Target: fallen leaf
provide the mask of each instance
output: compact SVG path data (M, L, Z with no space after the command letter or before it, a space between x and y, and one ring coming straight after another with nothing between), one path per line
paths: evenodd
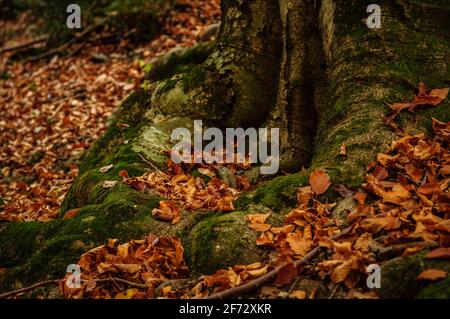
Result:
M312 189L315 193L316 195L320 195L326 192L330 186L331 184L331 180L328 174L323 171L315 171L310 175L309 182L310 184Z
M115 297L115 299L132 299L135 294L139 292L139 290L135 288L131 288L133 289L127 289L124 294L123 292L117 294Z
M421 272L417 278L419 280L428 280L433 281L445 278L447 276L447 272L442 270L436 269L428 269L422 272Z
M261 224L265 223L267 219L270 215L270 213L265 213L267 214L250 214L246 215L247 220L251 223L254 224Z
M430 259L450 259L450 247L446 247L448 248L438 248L432 251L428 252L425 256L425 258Z
M283 266L278 274L274 283L276 286L280 286L285 285L290 283L296 278L298 274L298 270L293 263L289 263Z
M73 218L79 213L80 209L81 208L75 208L77 209L73 209L66 212L63 218L64 219L69 219Z
M292 291L289 295L289 298L296 299L306 299L306 292L303 290L296 290Z
M336 184L335 190L341 197L346 198L351 197L356 193L344 184L338 184L337 186Z

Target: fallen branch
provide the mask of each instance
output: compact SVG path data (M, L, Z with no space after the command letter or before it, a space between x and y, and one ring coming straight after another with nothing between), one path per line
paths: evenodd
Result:
M258 278L240 286L234 287L212 295L202 298L205 299L222 299L229 298L243 294L251 291L262 286L265 283L274 279L287 264L282 264L284 265L279 266L266 274ZM317 246L313 249L301 259L294 262L294 266L298 268L303 265L308 263L320 252L321 248L320 246ZM336 240L346 235L351 231L352 227L348 227L338 234L332 236L332 240Z
M23 49L27 48L36 44L41 43L46 41L48 37L46 36L39 38L26 43L21 44L14 46L8 47L0 50L0 55L7 52L20 50Z
M58 47L54 49L48 51L39 55L28 58L22 61L24 63L32 62L52 56L57 54L63 51L69 47L71 45L77 42L85 37L94 31L99 27L104 25L106 23L106 19L99 22L88 28L84 31L81 33L75 36L70 40Z
M131 287L134 287L140 289L145 289L149 288L144 284L141 284L133 282L123 279L116 277L109 277L111 278L99 279L95 279L95 282L99 283L106 282L118 282L123 283Z

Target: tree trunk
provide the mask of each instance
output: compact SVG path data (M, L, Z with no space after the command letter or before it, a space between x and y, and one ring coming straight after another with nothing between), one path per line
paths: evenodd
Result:
M207 273L235 264L253 262L265 258L267 252L255 245L256 233L247 228L245 217L256 206L259 211L270 210L275 221L282 221L285 208L293 205L297 188L307 183L310 172L319 168L327 170L334 184L341 183L358 188L363 182L366 166L397 137L382 121L388 104L410 99L420 80L433 87L444 87L450 85L450 6L447 1L415 0L378 1L383 13L381 29L371 29L366 25L368 1L355 0L302 0L222 0L222 25L217 45L206 61L183 73L153 84L148 91L135 93L126 100L116 114L107 133L93 145L83 160L80 173L65 200L61 215L69 209L82 208L74 219L61 219L48 223L4 223L0 225L0 266L9 268L6 274L0 277L0 288L6 289L48 277L62 277L68 264L75 262L80 254L112 237L127 240L152 232L158 235L176 235L182 238L192 274ZM281 169L295 174L273 178L238 199L238 211L225 214L209 212L183 212L183 221L174 226L152 219L151 212L161 199L153 194L140 193L121 183L109 190L102 187L104 180L119 180L117 173L124 168L134 177L148 169L146 160L163 169L167 160L159 151L171 148L170 133L175 127L192 127L192 122L199 119L216 127L280 127ZM449 104L445 103L439 107L426 109L416 114L401 114L399 122L406 131L431 133L431 117L450 122ZM104 175L97 168L114 163L114 168ZM347 157L339 156L341 145L347 146ZM128 123L130 128L118 128L117 123ZM328 201L337 197L330 191Z

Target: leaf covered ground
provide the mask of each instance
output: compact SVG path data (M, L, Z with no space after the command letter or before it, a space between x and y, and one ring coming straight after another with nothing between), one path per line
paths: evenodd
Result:
M183 248L178 238L157 237L151 234L146 239L120 244L113 240L82 255L78 263L83 270L83 285L77 289L62 289L66 298L202 298L239 293L239 288L250 284L257 289L257 296L263 298L315 298L320 292L318 287L303 290L296 288L297 279L305 277L330 283L335 289L340 287L341 298L377 298L377 294L366 287L367 267L400 256L408 256L427 249L426 259L449 260L450 254L450 124L433 119L434 136L402 134L385 153L380 153L367 169L366 182L358 189L351 189L342 183L334 186L341 200L350 201L351 205L344 210L344 215L335 213L338 203L321 202L321 195L329 191L332 181L326 172L319 170L311 173L308 186L299 188L297 194L297 206L288 213L283 226L274 226L267 222L270 213L255 212L247 216L249 229L260 234L256 244L271 250L271 258L265 262L246 265L236 265L196 279L190 278L183 257ZM230 197L230 210L233 205L233 197L228 193L239 192L214 177L218 166L199 164L201 171L212 178L207 185L201 177L189 176L189 171L169 160L168 173L153 172L137 178L123 180L144 192L148 188L158 192L172 201L162 201L153 214L165 221L174 223L179 220L178 205L194 210L204 208L215 209L222 200ZM434 282L447 278L447 271L429 268L423 271L415 280ZM105 279L118 277L129 281L120 283ZM322 253L312 255L319 247ZM211 181L215 188L209 190Z
M57 216L64 196L78 172L78 163L83 151L105 131L110 115L123 99L142 84L146 63L154 57L165 53L177 46L187 47L195 44L199 35L211 24L217 22L220 17L219 0L202 1L187 1L182 9L169 11L166 16L160 17L163 25L161 32L152 42L136 46L126 39L111 45L95 39L91 42L72 45L74 51L80 49L78 55L57 57L51 59L25 63L15 62L10 59L14 52L6 52L0 56L0 164L0 198L7 204L0 208L0 219L11 221L49 221ZM4 49L33 40L33 30L42 26L42 21L34 21L28 11L12 21L0 21L0 32ZM98 34L98 38L108 36L109 29L103 34Z

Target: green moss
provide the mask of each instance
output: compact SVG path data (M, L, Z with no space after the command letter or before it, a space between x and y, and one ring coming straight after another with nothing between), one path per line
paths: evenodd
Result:
M288 206L294 206L296 202L296 192L299 187L304 186L308 183L308 170L305 170L300 173L285 176L281 176L274 179L263 184L257 188L251 201L255 203L259 203L270 208L279 209ZM245 202L249 200L240 200Z
M14 222L5 224L0 227L0 236L2 240L0 243L0 265L4 267L11 267L19 264L28 258L44 243L46 238L55 232L55 227L49 224L48 225L37 222L18 223Z
M146 77L153 80L160 80L170 78L177 74L187 72L194 66L203 62L207 59L208 55L210 54L215 43L200 43L188 48L179 48L152 62L152 68ZM174 88L176 81L168 80L166 89Z
M450 299L450 277L448 277L443 280L437 283L435 283L421 290L415 297L415 298L422 299Z
M190 239L186 249L186 257L191 268L192 274L205 274L212 273L219 269L226 268L240 263L245 264L261 261L266 255L265 251L256 246L257 233L248 230L248 223L245 217L246 213L242 212L234 212L221 215L215 215L204 219L194 227L190 233Z
M129 96L122 104L119 109L112 118L109 126L105 134L101 136L87 152L83 158L80 167L81 174L89 170L103 166L113 161L131 163L135 162L139 159L137 154L132 151L131 146L132 139L136 137L143 124L142 121L149 105L150 97L149 93L144 91L137 91ZM128 125L128 127L118 127L118 123Z
M446 271L450 271L450 264L444 260L428 260L424 258L425 253L421 253L405 257L399 257L382 264L381 273L381 288L379 292L380 297L385 298L412 298L423 289L430 287L421 294L424 294L433 290L430 285L430 282L417 280L418 275L423 271L427 269L441 269Z

